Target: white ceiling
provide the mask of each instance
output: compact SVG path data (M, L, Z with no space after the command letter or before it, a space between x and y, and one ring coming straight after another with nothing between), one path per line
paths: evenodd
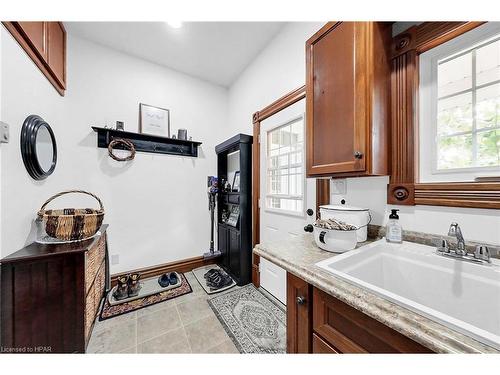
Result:
M180 28L175 29L162 22L64 22L68 33L76 35L115 49L205 80L223 86L229 86L245 68L281 29L285 23L281 22L184 22Z

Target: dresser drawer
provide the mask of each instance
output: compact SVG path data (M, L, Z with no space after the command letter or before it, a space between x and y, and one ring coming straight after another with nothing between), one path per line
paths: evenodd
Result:
M429 349L425 347L356 309L318 289L314 287L313 294L313 330L325 340L327 344L335 348L340 352L347 353L431 353Z
M86 292L88 292L105 257L106 238L106 234L103 234L96 245L92 248L87 251L86 256L86 263L85 272L86 288Z

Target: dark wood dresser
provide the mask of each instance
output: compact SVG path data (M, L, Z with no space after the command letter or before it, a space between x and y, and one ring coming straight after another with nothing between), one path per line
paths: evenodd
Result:
M95 319L99 311L100 302L109 286L109 273L106 236L107 225L103 225L100 230L101 234L89 240L73 243L48 245L33 243L1 260L1 304L0 308L1 334L1 353L84 353L90 337Z

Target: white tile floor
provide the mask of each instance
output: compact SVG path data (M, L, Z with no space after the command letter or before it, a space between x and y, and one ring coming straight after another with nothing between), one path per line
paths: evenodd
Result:
M192 293L182 296L129 313L102 321L96 321L86 353L238 353L237 349L225 331L208 304L209 295L205 293L192 274L190 271L185 274L193 290ZM236 287L227 291L232 292Z

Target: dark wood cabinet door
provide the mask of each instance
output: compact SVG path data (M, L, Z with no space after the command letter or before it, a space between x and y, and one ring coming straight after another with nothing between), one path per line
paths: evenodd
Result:
M54 76L62 87L65 87L65 68L66 34L63 25L59 22L47 22L48 42L48 63Z
M312 293L311 286L303 280L287 272L287 306L286 310L287 318L287 353L311 353L312 329Z
M218 249L221 253L222 254L221 261L223 266L227 268L228 266L229 268L229 262L228 241L228 229L222 225L218 225Z
M229 268L232 274L238 278L240 277L241 273L240 241L240 233L236 230L229 229L228 247L229 249Z
M306 83L307 129L307 175L315 175L361 171L365 171L366 156L367 121L366 114L367 98L364 54L366 35L366 25L362 22L334 22L328 24L306 42L306 52L307 78Z
M313 296L313 331L329 345L335 348L342 353L432 353L429 349L425 347L356 309L318 289L314 287Z
M47 61L47 42L45 37L46 33L46 22L38 21L36 22L19 22L17 23L31 46L41 58L45 61Z

